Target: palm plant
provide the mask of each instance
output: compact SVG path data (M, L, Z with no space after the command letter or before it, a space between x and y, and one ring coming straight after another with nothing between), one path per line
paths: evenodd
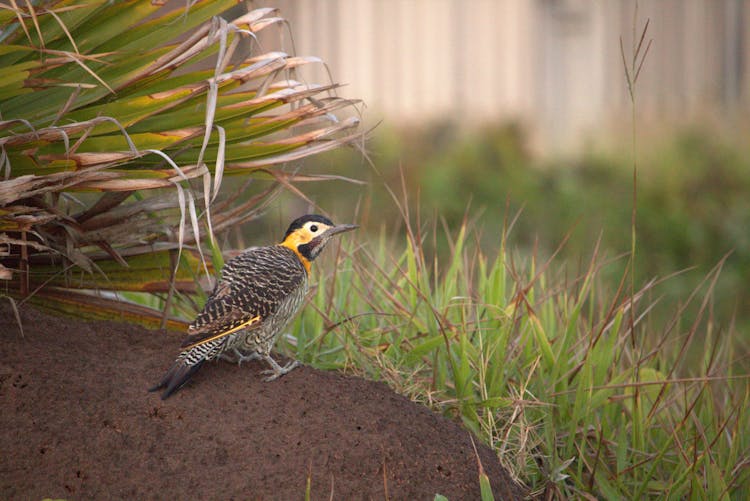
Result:
M114 314L154 326L167 324L167 310L176 293L196 291L196 278L222 262L214 234L253 218L278 188L294 181L296 174L283 167L287 163L361 138L355 102L335 96L336 83L310 84L298 76L300 67L322 61L266 49L261 33L286 27L273 8L220 16L238 2L230 0L198 1L174 10L151 1L57 0L43 2L13 2L0 8L0 155L0 285L7 296L27 298L51 308L108 317ZM159 294L164 314L121 301L121 290ZM258 177L272 181L249 196L241 194L245 184ZM243 176L240 190L221 189L226 176ZM202 247L210 248L213 261L203 257Z

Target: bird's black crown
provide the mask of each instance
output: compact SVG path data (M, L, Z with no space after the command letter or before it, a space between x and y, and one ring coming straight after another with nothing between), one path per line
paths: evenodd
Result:
M334 223L329 219L324 216L315 214L308 214L300 217L294 220L290 225L284 237L285 240L292 232L298 229L303 227L305 223L313 221L324 224L328 226L334 226Z

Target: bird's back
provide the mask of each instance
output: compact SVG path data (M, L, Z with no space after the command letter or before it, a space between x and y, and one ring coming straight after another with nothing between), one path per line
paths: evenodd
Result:
M202 311L189 327L183 347L191 346L258 318L246 327L242 336L233 336L235 341L220 352L232 347L236 347L245 334L252 333L251 338L268 343L296 312L302 304L307 288L308 279L306 270L293 251L282 246L253 247L226 263L220 279ZM244 349L253 349L250 345Z

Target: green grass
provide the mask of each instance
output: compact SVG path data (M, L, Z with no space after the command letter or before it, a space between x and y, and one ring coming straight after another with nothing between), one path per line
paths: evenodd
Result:
M715 325L709 310L711 295L721 268L720 262L693 294L674 306L673 318L659 326L650 316L662 283L648 282L635 292L635 329L628 329L631 302L625 278L619 288L609 286L605 271L619 262L595 254L591 261L577 269L516 252L506 246L506 231L498 239L496 256L485 256L479 249L477 231L464 224L456 234L439 235L436 228L424 233L407 226L408 239L394 246L384 234L370 242L348 238L317 270L325 270L311 302L292 329L296 337L288 347L301 361L323 368L342 368L387 382L398 391L460 421L495 449L506 468L535 491L558 498L579 497L586 493L605 499L714 499L741 498L750 488L750 453L747 374L739 368L746 364L733 327ZM446 261L425 260L423 242L445 238L451 253ZM695 315L688 314L685 306L695 302Z
M611 255L630 249L633 184L631 152L610 145L590 149L568 158L541 158L531 152L528 136L521 127L505 124L463 130L452 124L435 124L428 128L396 129L380 126L368 143L368 152L378 171L368 169L357 151L343 149L306 161L306 172L354 177L370 181L368 188L355 189L337 182L304 185L306 195L334 214L347 214L364 197L370 206L360 222L372 231L382 222L400 219L383 185L398 186L402 175L410 195L411 210L438 214L452 229L460 226L468 205L481 230L481 246L486 254L494 254L503 214L522 212L508 243L512 248L539 249L539 255L549 255L564 237L571 235L556 265L586 259L597 244ZM732 251L714 293L714 315L724 323L735 321L750 326L750 255L750 157L747 153L747 127L730 134L704 124L663 131L652 129L641 131L638 156L638 235L635 269L637 283L681 271L658 290L670 304L688 296L693 288L727 252ZM615 284L627 267L627 260L621 260L603 271ZM429 241L425 243L425 253L438 252L442 258L449 259L449 248L439 242L435 250ZM663 321L670 317L657 306L655 314Z

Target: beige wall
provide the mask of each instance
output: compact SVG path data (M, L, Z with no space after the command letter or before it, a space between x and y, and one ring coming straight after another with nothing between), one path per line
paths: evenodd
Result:
M329 65L335 79L349 85L339 92L346 96L363 98L368 106L367 117L395 123L437 119L447 116L470 122L517 118L528 124L541 142L554 148L568 148L630 113L620 54L619 38L622 34L627 52L632 41L634 0L270 0L250 4L279 7L282 15L291 22L297 54L321 56ZM639 109L647 119L685 119L709 109L719 113L748 112L747 51L750 47L750 7L748 0L640 0L638 28L650 17L649 37L654 40L638 86Z

